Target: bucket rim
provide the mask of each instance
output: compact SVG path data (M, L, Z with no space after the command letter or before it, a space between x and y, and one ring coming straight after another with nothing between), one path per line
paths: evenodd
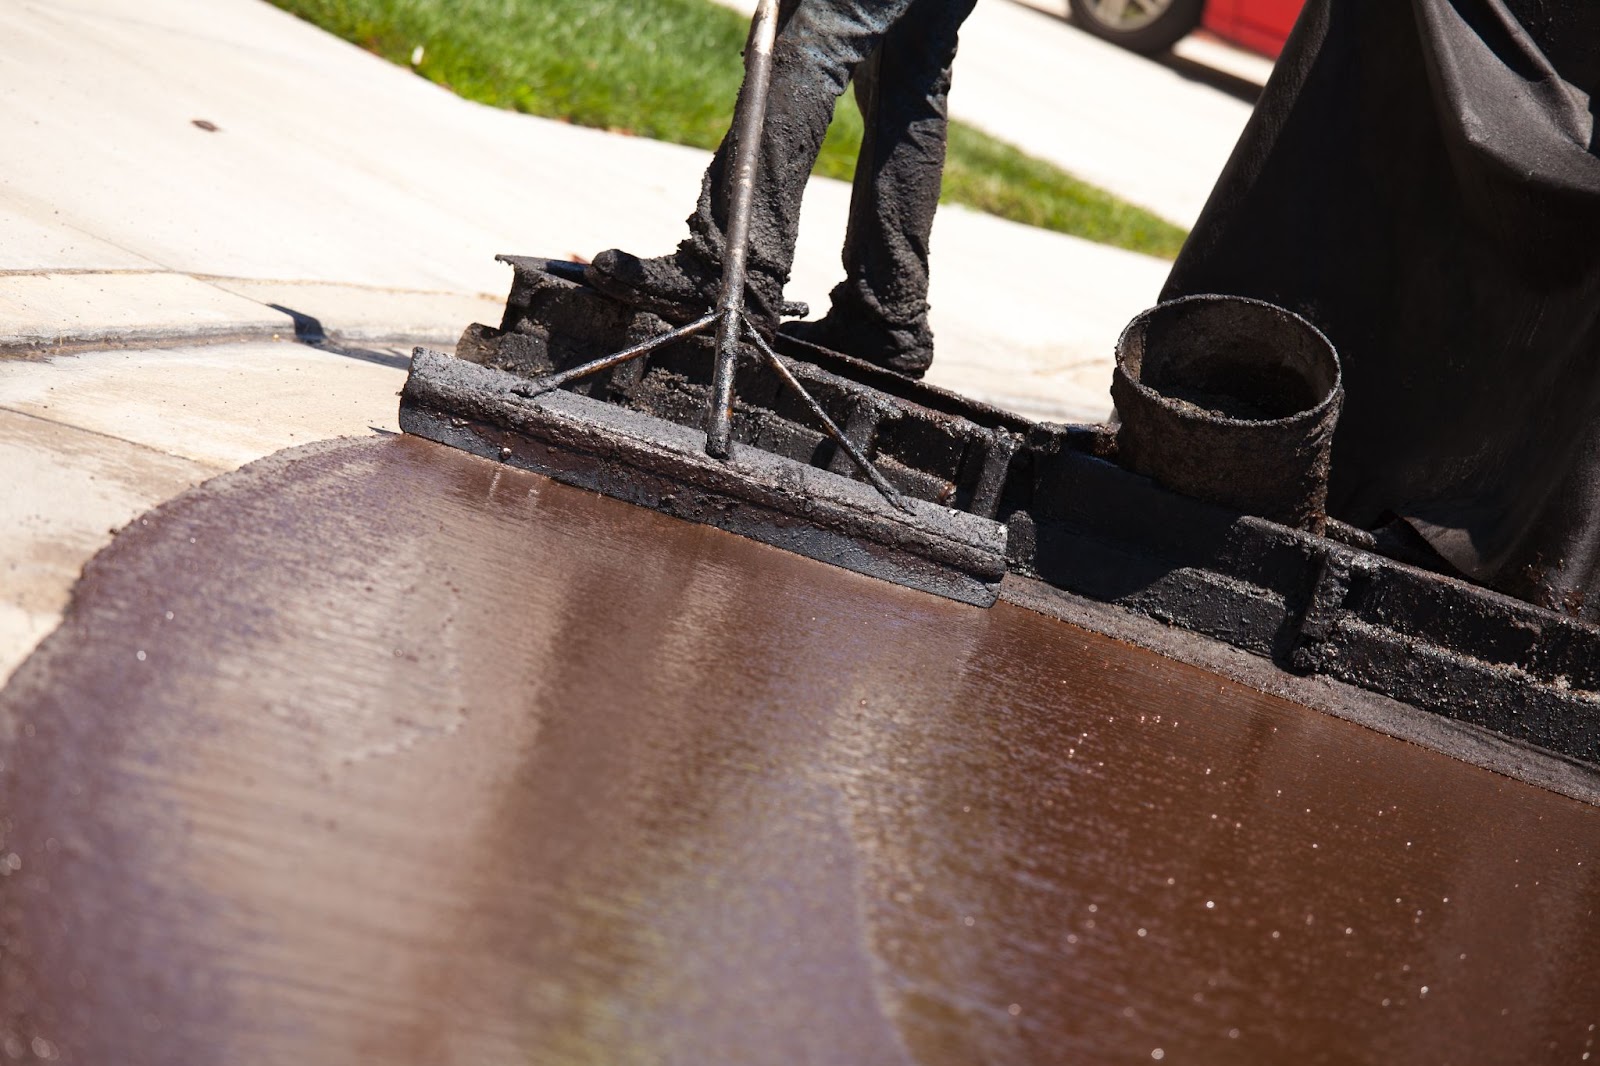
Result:
M1197 417L1179 408L1173 398L1147 385L1126 370L1124 356L1131 336L1157 314L1185 304L1246 304L1267 310L1285 318L1307 331L1325 347L1333 362L1334 376L1326 395L1314 405L1274 419L1250 419L1207 413L1206 421L1237 427L1285 428L1300 422L1316 422L1333 406L1341 401L1343 370L1338 351L1326 334L1304 316L1267 300L1224 293L1198 293L1161 301L1135 315L1119 334L1115 349L1114 375L1118 375L1142 397L1180 417Z

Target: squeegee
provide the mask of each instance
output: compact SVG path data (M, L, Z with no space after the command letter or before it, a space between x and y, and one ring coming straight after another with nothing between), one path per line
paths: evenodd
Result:
M663 329L600 355L561 367L545 358L531 374L418 349L402 396L400 422L405 431L690 520L709 524L839 566L983 607L993 603L1005 569L1006 527L992 517L956 509L899 489L867 454L893 397L867 398L872 389L823 374L821 384L835 394L848 391L850 416L844 429L800 379L803 372L755 329L744 312L752 204L757 182L778 17L776 0L760 0L753 19L745 55L746 77L734 121L735 150L722 276L716 305L685 326ZM638 381L640 361L659 353L687 353L711 361L704 416L698 428L633 405L599 398L617 388L595 388L591 379ZM759 425L739 434L737 383L751 363L780 384L827 443L798 458L792 449L764 447ZM547 338L549 348L591 350L607 330L589 325L606 314L595 310ZM543 263L555 275L566 265L572 289L583 288L571 265ZM598 293L572 293L571 299L604 300ZM510 324L518 295L515 287L506 314Z

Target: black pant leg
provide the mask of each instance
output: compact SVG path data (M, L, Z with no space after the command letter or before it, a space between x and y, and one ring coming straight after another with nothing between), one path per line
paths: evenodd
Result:
M774 51L772 81L751 225L750 291L759 312L774 313L791 270L803 192L837 103L857 67L876 49L888 30L918 0L783 0ZM728 203L728 171L731 165L735 139L731 131L716 153L704 179L699 203L689 222L688 250L709 264L720 264Z
M854 184L849 224L843 251L846 281L833 292L834 311L850 320L866 316L892 330L926 336L929 242L939 195L947 141L947 98L960 27L973 10L976 0L913 0L902 17L887 31L876 53L856 72L856 92L865 120L865 132Z

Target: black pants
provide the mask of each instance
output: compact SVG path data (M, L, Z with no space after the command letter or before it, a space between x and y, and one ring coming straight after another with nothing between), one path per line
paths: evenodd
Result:
M945 155L948 93L959 28L976 3L971 0L781 0L773 72L751 228L750 290L763 312L775 311L791 270L803 192L839 98L853 78L865 125L843 254L847 280L833 291L835 310L850 315L868 315L896 329L926 327L929 241ZM706 173L697 210L690 218L690 249L710 265L721 262L734 134L728 134Z

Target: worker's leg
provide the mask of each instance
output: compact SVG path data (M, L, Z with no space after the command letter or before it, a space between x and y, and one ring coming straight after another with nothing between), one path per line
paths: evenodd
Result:
M752 215L748 296L751 315L768 332L775 326L781 295L792 265L802 195L836 105L853 72L907 8L920 0L783 0L774 51L772 81ZM697 210L689 219L690 235L674 255L645 261L614 250L597 256L588 273L595 286L614 296L680 318L702 312L714 302L726 226L734 137L731 131L719 148L705 176Z
M878 51L856 72L856 90L867 125L856 173L843 259L847 279L833 290L830 314L818 324L798 324L797 336L909 373L920 374L931 361L933 341L927 315L929 240L939 197L947 134L947 99L959 28L975 6L975 0L913 0L905 14L885 35Z

